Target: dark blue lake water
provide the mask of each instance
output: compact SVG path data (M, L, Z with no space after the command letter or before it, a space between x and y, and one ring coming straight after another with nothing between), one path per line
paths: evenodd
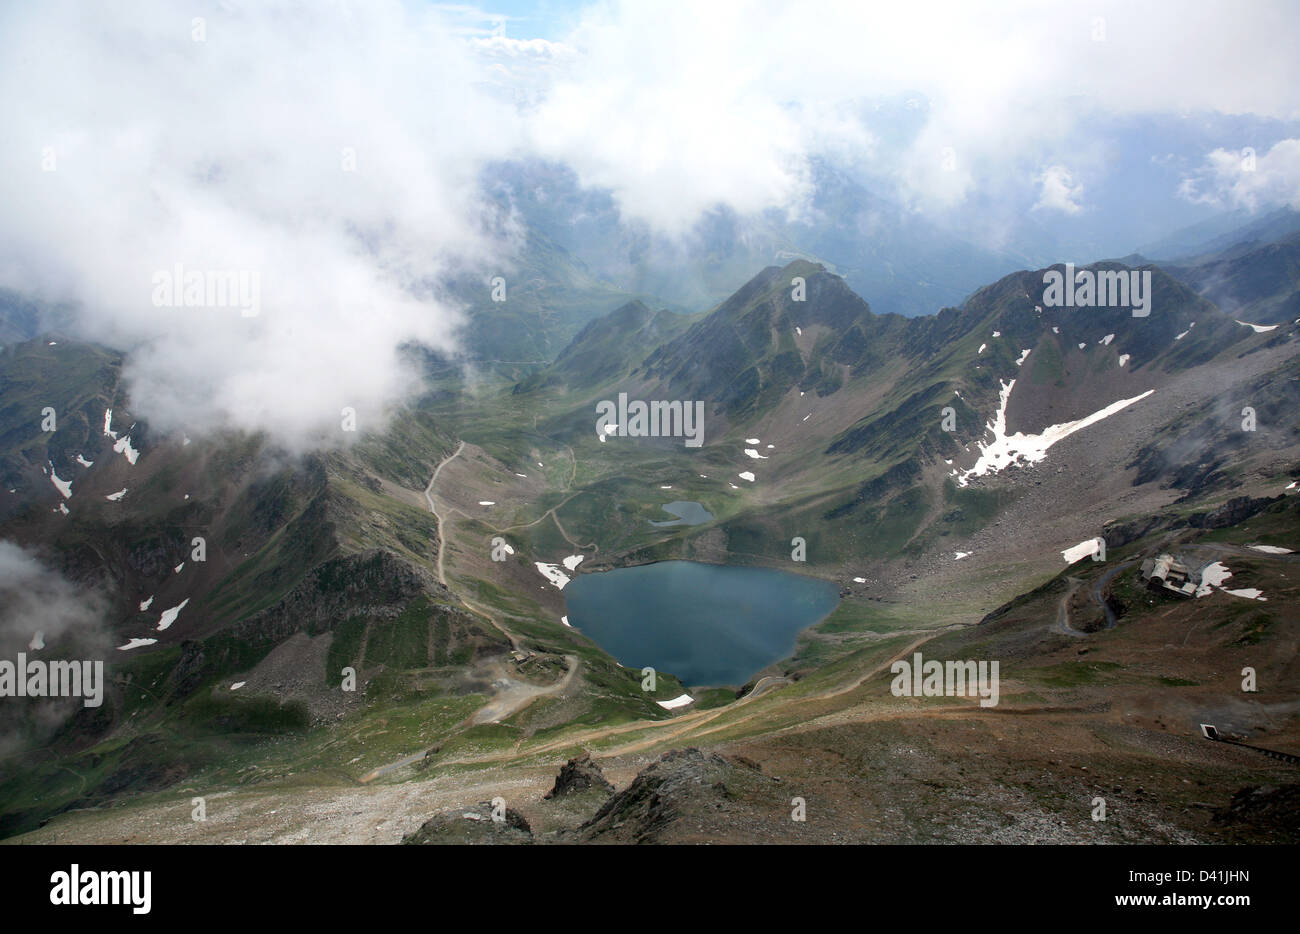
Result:
M672 673L689 685L741 685L765 666L792 653L797 633L827 616L839 602L837 584L773 569L722 566L682 561L672 561L577 576L564 590L569 621L625 666Z

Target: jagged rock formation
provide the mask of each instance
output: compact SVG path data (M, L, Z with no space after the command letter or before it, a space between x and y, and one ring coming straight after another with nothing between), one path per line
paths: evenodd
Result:
M780 780L763 775L755 765L738 759L728 759L693 747L669 752L639 774L626 789L614 795L577 832L580 842L643 843L689 842L779 836L784 803L777 789ZM760 808L765 799L781 806L782 810Z
M614 788L605 778L598 764L591 758L590 753L585 753L580 757L569 760L561 769L551 790L543 798L548 799L581 793L597 787L607 792L613 792Z

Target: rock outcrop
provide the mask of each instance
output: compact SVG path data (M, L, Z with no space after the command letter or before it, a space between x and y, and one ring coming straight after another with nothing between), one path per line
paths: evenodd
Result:
M615 789L605 778L599 766L591 757L589 753L585 753L581 756L570 760L561 768L552 789L543 797L549 799L577 794L596 788L612 793Z

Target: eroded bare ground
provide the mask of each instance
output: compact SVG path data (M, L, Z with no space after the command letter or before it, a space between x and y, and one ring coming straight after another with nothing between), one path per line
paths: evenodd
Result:
M1221 687L1253 649L1224 618L1233 616L1233 598L1218 594L1202 604L1175 603L1135 625L1072 637L1052 632L1058 596L1047 593L979 630L964 629L909 643L884 657L867 674L801 697L795 685L773 685L762 697L724 711L690 711L649 731L626 726L579 734L624 799L593 823L606 797L593 791L573 799L543 800L561 766L576 750L572 741L507 752L435 760L426 770L410 763L368 786L287 781L207 796L207 821L191 821L190 788L101 810L71 812L12 842L398 843L436 814L462 820L466 808L498 798L527 821L533 842L1006 842L1293 842L1300 838L1294 799L1297 768L1243 748L1201 739L1196 724L1207 718L1254 734L1253 741L1281 749L1300 748L1300 705L1276 688L1247 696ZM961 656L977 637L1005 648L1003 695L997 708L981 708L971 699L893 697L888 662L919 649L937 657ZM1295 664L1297 633L1293 625L1266 654L1253 656L1270 684ZM701 750L655 765L665 751ZM1170 672L1181 672L1182 691L1169 690ZM806 820L792 820L797 798L803 800ZM1105 820L1094 820L1100 798L1105 802Z
M1295 823L1225 821L1232 795L1244 787L1295 784L1295 769L1245 750L1133 723L1113 715L1048 709L1035 713L898 714L819 725L711 749L727 758L734 775L685 775L655 814L634 814L596 834L580 829L604 799L587 795L583 802L543 800L564 757L557 756L542 764L497 766L372 787L268 787L210 795L206 822L191 821L189 797L175 795L97 811L72 812L13 843L183 843L397 843L433 815L500 797L528 820L537 842L617 841L622 842L956 842L966 843L1295 841ZM621 792L658 756L647 752L599 760L607 776ZM797 797L806 802L806 821L791 820ZM1093 821L1098 797L1106 800L1106 821Z

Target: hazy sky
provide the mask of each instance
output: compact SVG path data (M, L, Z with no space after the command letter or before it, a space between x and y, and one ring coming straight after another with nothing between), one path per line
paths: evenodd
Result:
M368 428L414 387L396 349L405 340L454 349L461 318L430 287L448 269L472 270L487 280L506 266L518 232L516 217L489 215L478 188L483 167L503 159L538 158L568 165L584 185L608 190L625 219L676 237L721 203L742 214L776 209L798 215L810 193L810 159L827 158L877 182L911 209L955 216L982 200L1010 205L1049 229L1096 223L1116 184L1117 147L1130 141L1099 134L1098 128L1171 115L1202 122L1203 152L1166 151L1154 140L1143 164L1167 160L1168 202L1261 210L1300 201L1299 3L1274 3L901 3L622 2L586 5L236 2L50 2L0 10L0 198L0 285L84 303L84 334L132 350L128 374L137 411L159 429L197 432L220 423L268 429L289 446L337 436L340 407L352 406ZM259 313L157 304L156 275L185 270L257 272ZM908 101L915 119L900 121L888 100ZM1238 138L1243 116L1265 142Z

